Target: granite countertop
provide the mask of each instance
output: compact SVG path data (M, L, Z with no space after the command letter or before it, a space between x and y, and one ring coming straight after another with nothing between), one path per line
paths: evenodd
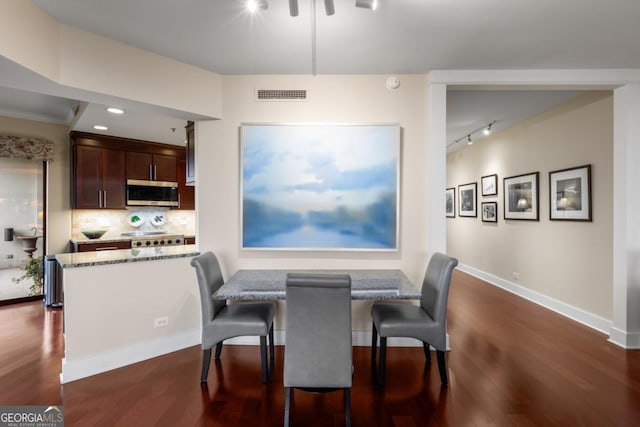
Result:
M352 299L364 300L421 299L421 293L405 275L401 270L382 270L368 269L366 270L238 270L214 295L215 299L256 300L284 300L286 296L286 273L348 274L352 279Z
M185 257L191 257L199 255L195 245L178 245L176 246L168 246L101 251L56 254L56 259L62 268L90 267L91 266L132 262L151 261L156 260Z

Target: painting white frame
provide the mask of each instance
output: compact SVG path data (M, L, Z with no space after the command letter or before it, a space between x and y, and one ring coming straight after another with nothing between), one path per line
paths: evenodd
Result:
M399 124L261 124L247 123L240 126L240 248L246 250L399 251L401 141Z

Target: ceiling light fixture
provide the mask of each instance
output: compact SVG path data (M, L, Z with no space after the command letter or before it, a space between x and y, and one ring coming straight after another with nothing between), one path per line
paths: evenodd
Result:
M378 5L377 0L356 0L356 7L369 9L374 11L376 10Z
M467 141L468 139L467 145L472 145L473 143L472 138L471 140L471 135L467 135Z
M124 114L124 110L116 107L109 107L105 110L113 114Z
M491 128L493 123L490 123L483 131L483 133L485 136L490 134L491 132Z
M290 15L291 17L295 17L298 16L299 12L298 4L298 0L289 0L289 7Z
M100 130L104 131L108 130L108 127L103 125L95 125L92 127L96 130Z

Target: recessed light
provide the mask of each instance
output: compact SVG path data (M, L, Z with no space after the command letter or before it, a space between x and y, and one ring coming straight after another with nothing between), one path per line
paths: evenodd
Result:
M94 125L93 128L97 130L102 130L104 131L108 130L108 127L103 125Z
M119 108L113 107L110 107L106 108L107 111L114 114L124 114L124 110Z

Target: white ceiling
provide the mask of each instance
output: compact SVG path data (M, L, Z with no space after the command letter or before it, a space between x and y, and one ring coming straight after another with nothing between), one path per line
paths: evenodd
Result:
M299 0L300 16L289 17L287 0L270 0L268 9L251 16L244 10L244 0L29 0L60 22L222 74L312 74L312 5L316 4L316 73L321 74L379 74L424 73L438 69L560 69L583 68L640 68L640 0L624 0L379 0L380 6L376 12L354 7L355 0L335 0L335 15L326 17L322 0ZM509 94L482 91L451 93L448 114L450 142L491 121L498 120L497 125L540 112L540 105L553 106L575 93L514 92ZM62 123L81 97L74 93L58 90L28 90L49 95L21 94L5 88L21 87L9 84L4 69L0 76L0 113L5 115L43 117L50 115L50 121ZM171 128L183 128L188 118L166 112L150 111L142 106L128 105L141 114L127 119L130 125L109 131L120 136L133 136L162 142ZM93 103L75 127L86 131L99 114L105 121L104 106L112 102ZM163 127L162 136L144 136L157 126ZM156 118L148 125L145 113Z

